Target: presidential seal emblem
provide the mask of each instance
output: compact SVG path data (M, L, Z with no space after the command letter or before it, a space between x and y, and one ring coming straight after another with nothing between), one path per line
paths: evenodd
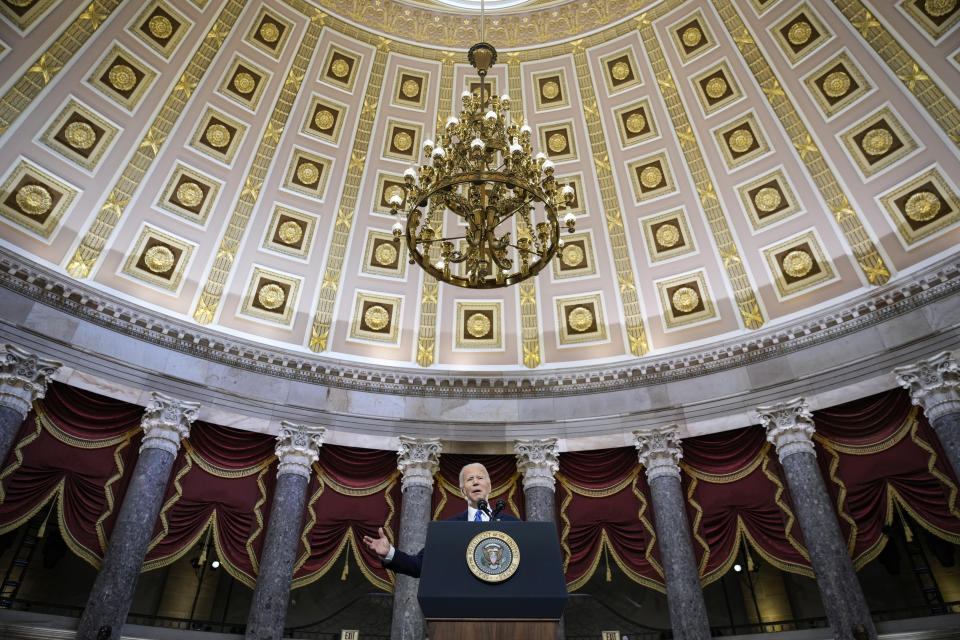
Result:
M519 564L520 556L519 549L515 541L507 534L499 531L489 530L481 533L472 538L467 546L466 555L467 564L471 572L478 578L486 582L497 583L509 579L515 572Z

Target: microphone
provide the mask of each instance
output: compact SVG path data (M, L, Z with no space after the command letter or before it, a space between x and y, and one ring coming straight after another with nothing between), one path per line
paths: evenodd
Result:
M490 516L490 512L488 502L484 499L480 499L477 504L477 509L481 511Z
M502 499L498 499L495 504L495 507L493 511L490 515L491 520L495 520L498 515L505 509L506 505L505 501Z

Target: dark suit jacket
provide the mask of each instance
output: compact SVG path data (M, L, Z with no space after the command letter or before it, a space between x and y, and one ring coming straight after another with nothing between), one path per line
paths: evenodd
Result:
M421 571L424 550L422 549L415 555L407 554L396 548L394 556L390 563L383 564L385 567L399 573L419 578ZM499 513L495 521L519 521L519 518L506 513ZM445 521L467 521L468 511L465 511L452 517L445 519Z

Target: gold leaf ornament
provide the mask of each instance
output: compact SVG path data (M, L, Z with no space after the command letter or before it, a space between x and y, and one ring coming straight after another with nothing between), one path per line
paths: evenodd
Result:
M681 236L680 231L677 226L668 223L659 226L655 235L658 245L669 248L675 246L679 241Z
M64 130L64 137L72 148L81 150L85 150L92 147L96 141L96 134L93 128L86 122L75 121L68 124Z
M728 139L728 144L731 150L737 153L744 153L750 149L754 142L754 137L751 131L747 128L740 128L733 132Z
M231 138L231 134L228 128L220 123L215 123L208 126L204 134L205 138L210 145L216 148L223 148L229 145Z
M403 82L401 86L401 91L404 96L411 99L417 96L420 91L420 85L416 80L409 78Z
M303 162L297 167L296 174L299 181L303 184L309 186L314 184L318 181L320 174L319 166L311 162Z
M264 308L271 310L279 308L285 301L285 294L282 288L278 284L271 283L265 285L259 289L257 296L259 301Z
M652 189L658 186L663 180L663 174L659 167L655 166L648 166L641 171L640 177L640 181L643 186L648 189Z
M153 272L158 274L168 272L174 265L175 261L175 257L173 253L168 247L161 245L155 245L147 250L144 254L144 262L148 269Z
M677 310L684 313L688 313L694 310L700 304L700 297L696 290L690 287L680 287L675 291L671 297L671 304Z
M588 330L593 323L593 314L590 310L583 306L578 306L569 312L567 318L569 327L578 332L583 332Z
M348 62L341 58L338 58L331 63L330 70L334 76L341 79L347 76L350 71L350 66Z
M284 244L293 245L300 241L303 236L303 230L300 224L291 220L287 220L279 226L277 234L280 239Z
M27 214L36 216L43 215L51 209L53 202L50 192L44 186L33 184L21 186L16 193L15 200L22 211Z
M377 247L374 253L374 258L379 265L386 266L393 264L397 260L398 253L396 248L392 242L384 242Z
M557 98L560 92L560 88L557 82L553 81L546 81L541 88L541 93L544 98L550 100Z
M790 276L796 278L800 278L808 274L813 267L813 259L806 251L800 250L792 250L783 258L782 267L785 273Z
M548 140L548 146L553 152L558 153L563 151L567 146L567 141L566 136L560 133L553 133Z
M327 109L319 109L314 117L314 123L319 130L326 130L331 128L335 121L333 113Z
M492 325L490 320L485 314L479 313L474 313L466 319L466 329L469 334L475 338L481 338L489 333Z
M634 112L626 119L626 126L628 131L635 134L641 132L646 126L646 118L640 112Z
M126 64L119 63L111 66L108 73L108 80L113 87L119 91L129 91L135 87L137 80L134 70Z
M255 88L256 82L253 76L246 72L240 71L234 77L232 83L237 92L244 94L250 94Z
M929 191L921 191L910 196L906 202L904 207L904 211L908 218L918 222L925 222L930 220L937 216L941 209L941 203L937 195Z
M799 46L805 44L810 38L812 34L812 28L808 21L802 20L793 24L788 31L788 41L795 46Z
M261 25L258 32L262 40L268 43L275 43L278 39L280 35L279 29L274 23L265 21Z
M882 155L888 152L894 143L894 137L887 129L878 127L870 130L863 136L861 145L865 153L872 156Z
M626 79L630 74L630 67L625 61L618 61L611 68L611 74L614 79L620 81Z
M162 15L155 15L148 21L148 31L156 38L161 39L165 39L169 38L173 31L173 25L167 17Z
M851 84L851 78L844 70L838 70L827 75L822 84L824 92L829 98L838 98L846 94L850 88Z
M773 211L780 206L782 199L780 192L776 189L772 187L764 187L757 192L754 197L754 204L759 211L766 213Z
M728 85L725 79L719 75L710 79L706 84L705 91L707 96L712 99L720 99L727 91Z
M177 200L186 207L194 207L198 205L202 202L204 196L203 191L200 185L194 182L184 182L177 187L176 195Z
M681 36L682 41L686 47L691 48L696 47L701 41L703 37L702 31L698 27L692 26L684 30Z
M561 260L567 267L574 268L581 264L585 255L583 250L578 244L567 244L563 249L561 255Z
M382 305L373 305L366 310L363 317L365 324L373 330L378 331L386 327L390 319L390 314Z
M410 135L404 131L400 131L395 134L393 138L393 146L398 150L402 152L408 151L412 145L412 139Z

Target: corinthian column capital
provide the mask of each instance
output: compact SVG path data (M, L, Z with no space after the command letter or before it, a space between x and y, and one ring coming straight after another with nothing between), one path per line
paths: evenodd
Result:
M40 358L11 344L0 345L0 406L6 406L13 409L26 418L34 400L44 398L49 378L61 367L61 363Z
M439 455L443 446L438 438L413 438L401 435L398 450L398 467L402 475L401 491L405 490L409 487L418 486L433 488L433 477L439 467Z
M556 438L534 440L523 440L515 441L514 449L516 454L518 470L523 474L523 485L525 490L534 487L544 487L555 491L555 475L559 468L559 447Z
M921 406L927 417L931 422L945 414L960 413L960 367L950 352L942 352L934 357L894 369L898 384L909 390L913 404Z
M638 459L645 469L648 481L664 476L680 478L679 461L682 457L682 450L679 435L679 425L674 424L650 430L634 431L635 441L635 446L638 451Z
M152 398L145 411L141 421L141 427L145 433L140 449L141 453L144 449L155 448L167 451L176 456L182 440L189 437L190 427L192 423L197 417L200 405L194 402L182 401L158 392L152 392Z
M277 474L293 474L302 476L309 479L311 475L311 466L319 458L319 450L323 443L326 428L310 426L295 423L284 420L281 424L275 449L279 462Z
M808 453L815 455L814 443L812 439L814 432L814 425L811 413L807 404L803 398L797 398L790 401L777 404L757 407L756 412L767 433L767 438L775 447L781 462L787 457L795 453Z

